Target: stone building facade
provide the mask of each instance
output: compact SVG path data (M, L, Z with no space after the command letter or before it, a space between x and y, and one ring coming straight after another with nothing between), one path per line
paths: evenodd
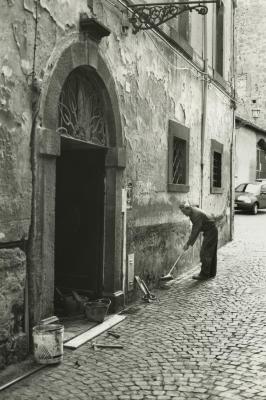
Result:
M4 0L1 11L0 82L1 197L0 260L1 286L0 367L21 356L32 326L41 319L54 314L54 299L65 291L73 289L92 297L111 297L113 310L117 310L135 296L134 275L140 275L150 284L155 284L180 252L190 230L190 222L178 211L180 202L187 199L213 214L226 213L220 225L220 245L231 239L232 231L232 170L234 114L234 65L233 38L235 1L225 0L218 5L208 4L209 13L204 17L195 11L183 14L156 29L134 33L131 21L133 2L124 0L57 0ZM181 274L198 261L198 246L187 254L176 273Z
M264 50L265 46L265 39L264 30L266 6L264 0L259 0L254 8L253 0L238 0L236 12L236 52L237 56L236 65L236 82L237 104L236 135L236 167L235 174L236 184L246 181L254 180L257 178L266 178L266 144L265 140L266 118L266 83L265 60Z

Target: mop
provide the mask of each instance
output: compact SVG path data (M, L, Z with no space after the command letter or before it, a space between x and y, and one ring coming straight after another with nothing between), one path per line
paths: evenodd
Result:
M169 281L174 279L172 275L172 273L177 264L181 258L182 258L186 251L183 251L178 257L176 260L168 273L168 274L165 275L160 278L161 281Z

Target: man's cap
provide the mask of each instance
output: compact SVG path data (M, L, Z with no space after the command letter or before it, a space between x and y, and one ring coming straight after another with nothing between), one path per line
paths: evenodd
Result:
M180 210L181 209L190 209L191 207L191 205L188 200L184 201L179 205Z

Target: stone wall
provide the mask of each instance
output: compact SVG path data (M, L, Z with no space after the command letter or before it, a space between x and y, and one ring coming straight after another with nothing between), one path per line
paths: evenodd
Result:
M250 0L238 0L238 5L236 11L236 36L237 58L237 68L236 83L238 100L237 104L238 108L237 113L245 119L250 121L265 129L266 123L266 77L265 64L266 60L265 51L266 42L265 36L266 4L264 0L260 0L256 1L256 7L254 7L254 1ZM261 111L259 118L256 120L252 118L252 108L259 108Z
M0 319L0 369L9 364L23 359L27 353L27 342L24 330L25 317L24 296L26 273L26 260L25 255L20 249L17 248L13 249L4 249L0 250Z

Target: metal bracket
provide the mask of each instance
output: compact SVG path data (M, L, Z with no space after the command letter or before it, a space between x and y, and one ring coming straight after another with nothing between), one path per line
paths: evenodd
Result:
M184 12L188 11L192 12L193 10L197 11L200 15L206 15L208 12L208 8L205 4L214 3L219 4L219 0L205 0L203 1L185 1L161 3L140 4L132 5L130 6L133 12L132 16L129 20L133 26L133 33L137 33L141 30L147 30L156 28L162 24L174 18L180 14Z

